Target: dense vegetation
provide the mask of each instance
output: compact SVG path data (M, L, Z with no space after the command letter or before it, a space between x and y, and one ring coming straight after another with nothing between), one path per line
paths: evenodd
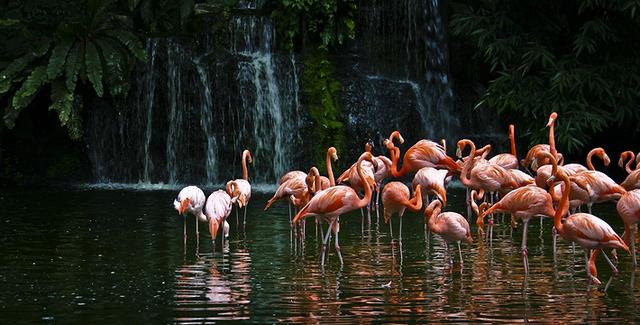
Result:
M615 126L625 125L637 125L640 119L640 1L634 0L609 1L591 0L565 1L523 1L481 0L454 3L452 7L451 31L456 40L468 45L476 62L460 67L467 70L465 77L484 83L486 87L476 107L480 109L496 109L512 121L529 121L532 117L542 122L551 111L558 111L562 117L558 124L558 142L563 149L569 152L587 148L593 136ZM538 123L519 123L519 133L530 137L531 143L544 141L545 134Z

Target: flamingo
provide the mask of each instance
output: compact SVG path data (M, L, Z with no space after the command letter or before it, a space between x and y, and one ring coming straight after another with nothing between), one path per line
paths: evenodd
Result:
M366 179L362 169L362 162L365 160L372 162L373 157L371 153L365 152L359 158L356 167L365 193L362 199L359 198L358 194L352 187L339 185L317 192L311 199L298 213L293 220L293 225L304 218L310 216L318 216L329 223L329 229L323 241L321 260L324 267L324 257L330 233L332 227L335 233L335 247L340 259L341 265L343 264L343 260L338 241L338 234L339 226L337 223L339 216L354 210L367 206L371 199L371 189L369 185L365 180Z
M424 214L426 223L431 231L441 236L445 239L445 244L448 252L448 246L446 242L455 241L457 244L460 256L460 264L463 265L463 259L460 245L460 241L464 241L470 244L473 242L469 225L466 219L460 214L453 212L445 212L441 213L442 202L438 200L435 200L426 207Z
M635 170L632 170L630 165L634 162L634 153L631 151L626 151L621 154L619 162L619 166L622 167L625 159L630 158L625 167L625 169L628 174L624 181L620 185L628 191L636 189L640 189L640 169L637 165Z
M180 214L185 216L183 229L184 241L186 242L187 235L186 228L186 212L196 216L196 239L199 239L198 220L202 222L206 222L207 218L203 213L203 208L205 204L205 195L203 191L196 186L187 186L180 191L173 203L175 208Z
M464 164L460 177L461 182L466 186L480 191L480 196L484 196L484 191L494 192L501 190L517 188L518 184L514 181L512 176L507 170L500 166L492 164L474 164L474 160L476 155L476 150L475 145L471 140L463 139L458 142L457 144L459 152L461 152L468 146L470 146L471 150L469 157Z
M387 184L384 188L382 193L382 197L384 209L384 215L385 223L389 223L391 236L392 236L392 224L390 220L394 213L398 214L400 218L399 240L402 241L402 218L406 208L413 212L418 212L422 207L421 185L415 185L414 197L410 199L410 194L407 186L400 182L395 181Z
M251 186L248 180L248 175L247 162L252 164L252 157L250 151L245 149L242 154L242 166L243 174L242 179L238 179L227 182L226 187L226 191L231 197L236 199L235 201L239 208L245 208L244 211L243 224L246 224L246 216L247 206L249 202L251 195Z
M618 202L616 207L618 213L624 222L625 226L625 231L622 237L627 245L631 242L631 247L633 266L637 266L637 263L635 249L635 239L634 237L636 225L640 222L640 190L636 189L637 190L632 190L623 195Z
M391 172L394 178L399 178L408 173L414 172L424 167L431 167L445 169L454 174L459 174L461 168L452 158L448 156L441 145L435 142L428 140L420 140L407 150L403 158L402 168L398 171L399 149L397 156L392 154L391 161L392 159ZM398 131L394 131L384 143L388 150L393 153L392 148L395 148L393 141L396 137L402 144L404 140Z
M447 177L448 171L443 169L437 169L430 167L424 167L419 170L414 177L412 184L414 188L418 185L421 186L422 190L423 201L428 202L428 195L434 195L441 200L444 206L446 206L447 198L446 189Z
M590 213L592 204L619 199L626 191L623 187L619 185L604 173L594 170L588 170L570 177L571 181L588 193L588 198L586 202ZM608 157L602 148L595 148L602 153L604 160L606 166L610 162ZM593 168L592 163L588 168Z
M523 221L523 233L521 249L525 274L529 273L528 255L527 246L527 233L529 220L534 216L553 217L554 213L552 196L543 189L534 185L523 186L508 193L500 200L478 217L476 223L481 231L483 224L484 216L495 212L510 213L512 217L519 218ZM545 158L553 157L549 152L543 152L538 155L549 155ZM557 164L554 159L550 159L555 166L557 169Z
M571 182L568 176L560 169L556 169L549 181L553 181L558 178L564 183L561 199L554 215L554 226L560 236L567 240L574 242L585 249L585 257L589 254L589 250L593 250L591 257L586 260L586 268L589 279L597 285L601 283L597 277L597 271L595 263L596 256L605 248L623 249L629 252L629 248L622 239L613 230L605 221L591 214L585 213L577 213L570 215L562 223L562 216L567 214L569 206L569 194L571 186ZM618 271L606 254L602 252L614 273Z
M602 159L606 167L610 161L608 157L603 149L598 147L599 148L594 148L587 153L586 163L588 167L575 163L568 164L563 166L559 166L556 168L561 168L569 177L573 176L578 173L589 170L596 170L592 162L592 158L594 155L599 158ZM547 184L545 183L551 175L552 166L550 164L538 167L535 161L532 164L532 169L536 170L536 175L535 182L537 186L545 188Z
M556 158L559 165L562 165L563 157L562 159L562 154L558 153L555 146L555 137L554 133L555 123L558 115L556 112L552 112L549 117L546 127L549 127L548 140L549 144L538 144L532 147L528 152L525 158L520 162L525 169L529 169L530 165L536 158L539 152L543 152L544 151L549 152ZM541 161L537 161L537 166L547 165L551 163L547 158Z
M511 153L505 153L499 154L489 159L489 162L495 164L499 165L507 169L518 169L518 161L516 153L516 149L514 132L515 128L513 124L509 124L509 137L510 141Z
M219 190L212 193L207 199L204 210L208 221L212 244L214 248L213 251L215 251L215 242L218 230L222 224L223 230L222 246L224 250L224 239L229 237L229 225L226 220L231 212L232 204L236 202L236 198L232 198L225 190Z

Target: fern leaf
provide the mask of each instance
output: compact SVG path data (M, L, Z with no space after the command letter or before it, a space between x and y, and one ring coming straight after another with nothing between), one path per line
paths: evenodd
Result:
M25 69L29 63L35 59L31 53L29 53L12 62L0 73L0 94L6 93L10 88L16 75Z
M52 103L49 109L57 112L61 125L65 126L69 123L72 112L72 106L74 98L74 93L69 91L65 85L64 81L59 79L52 83L51 90L51 101Z
M140 60L145 61L146 59L146 54L139 38L134 34L127 31L121 30L106 30L105 33L121 42L127 48L134 54L134 56Z
M115 97L126 93L128 87L124 70L124 59L120 51L113 47L110 42L105 39L97 39L96 42L102 53L105 61L105 73L104 78L110 94Z
M52 80L56 78L62 73L64 68L64 64L66 60L67 54L69 50L73 44L71 39L67 39L59 44L54 48L50 57L48 66L47 67L47 75L50 80Z
M87 42L85 49L85 63L86 73L87 77L93 85L95 91L98 96L102 97L103 93L103 89L102 80L103 75L102 62L100 56L96 47L93 42Z
M26 106L30 103L37 92L40 88L47 80L46 67L44 66L39 66L33 70L27 80L22 84L21 88L16 91L12 100L12 105L14 109L18 110Z
M75 90L78 73L80 72L82 65L82 53L80 45L75 45L69 53L67 57L65 68L65 81L67 89L72 92Z

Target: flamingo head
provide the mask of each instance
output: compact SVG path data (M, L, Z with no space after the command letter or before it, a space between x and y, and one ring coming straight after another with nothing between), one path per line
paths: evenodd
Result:
M404 142L404 140L399 131L395 130L390 135L388 139L391 142L393 142L394 138L397 138L400 144L403 144Z
M182 200L176 199L174 201L174 208L178 211L180 215L184 215L191 202L191 200L190 198L186 198Z
M252 163L253 161L252 156L249 150L247 149L246 148L243 152L243 156L247 158L246 159L248 163Z
M371 141L367 141L369 142L365 143L365 152L372 152L373 145Z
M329 156L330 156L333 161L337 161L338 159L337 151L335 147L330 147L327 152Z
M386 148L391 151L395 147L393 143L393 142L388 139L385 139L383 143Z
M471 144L471 140L466 139L462 139L457 142L456 156L459 158L463 157L462 156L462 153L465 149L467 146Z
M557 114L556 112L552 112L549 117L549 118L548 122L546 126L548 127L552 126L557 118Z

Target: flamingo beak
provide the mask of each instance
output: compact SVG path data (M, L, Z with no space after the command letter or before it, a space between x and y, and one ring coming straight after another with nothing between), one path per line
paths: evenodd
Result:
M334 161L337 161L338 160L338 156L337 153L333 152L331 156Z
M548 122L546 126L549 127L552 125L557 117L557 114L553 113L552 113L549 118Z
M456 157L461 158L462 158L462 151L460 147L457 147L456 152Z
M607 167L610 163L610 159L609 156L605 153L603 157L605 167L606 165Z
M184 214L187 208L191 202L192 201L188 198L187 198L180 202L180 205L178 209L179 214L182 215Z

